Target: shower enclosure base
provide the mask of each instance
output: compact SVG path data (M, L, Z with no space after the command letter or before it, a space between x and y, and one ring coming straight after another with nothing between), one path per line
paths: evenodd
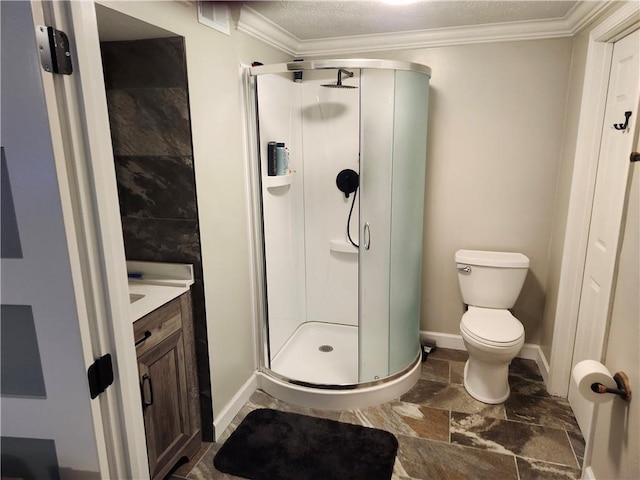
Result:
M419 354L413 364L399 376L391 377L387 380L383 379L370 386L356 385L351 389L340 389L307 387L293 384L285 380L274 377L268 369L257 372L257 384L259 389L272 396L285 402L304 407L331 410L347 410L358 409L378 405L385 402L397 399L413 387L420 378L421 370L421 359Z
M396 399L413 387L419 378L421 369L421 356L417 355L415 361L402 372L390 377L365 384L358 384L358 334L357 327L353 326L315 322L307 322L298 328L273 360L271 370L265 369L257 373L258 387L275 398L300 406L332 410L363 408Z
M282 376L299 381L317 384L340 385L354 384L358 382L358 330L356 326L315 322L306 322L299 326L275 357L271 365L271 370Z

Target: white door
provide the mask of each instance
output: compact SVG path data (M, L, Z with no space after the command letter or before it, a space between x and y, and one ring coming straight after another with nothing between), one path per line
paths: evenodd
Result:
M629 173L629 156L633 148L638 115L640 80L639 60L640 52L640 31L636 31L615 43L613 53L596 181L578 318L578 323L572 365L586 359L601 360L606 336L611 299L612 285L619 243L621 222ZM569 401L584 435L589 436L593 406L578 395L575 383L572 378L569 388ZM620 128L625 122L625 112L632 112L626 128Z
M640 479L640 395L637 395L637 385L640 385L640 348L640 274L640 192L640 161L631 166L630 190L627 200L624 225L615 283L615 290L604 363L611 373L621 371L628 374L633 393L630 403L625 405L622 400L614 400L598 406L595 422L591 458L586 458L586 464L593 474L590 478L607 479ZM635 150L640 152L640 141Z
M86 332L81 330L72 274L70 251L63 213L63 191L59 180L43 87L43 71L39 63L31 2L1 2L1 115L2 173L1 348L1 419L2 477L57 479L91 479L107 477L104 440L99 440L101 433L100 411L90 398L86 370L91 349L87 347Z

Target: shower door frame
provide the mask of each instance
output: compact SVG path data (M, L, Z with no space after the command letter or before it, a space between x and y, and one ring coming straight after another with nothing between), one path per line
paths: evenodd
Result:
M248 182L247 192L252 242L251 254L253 259L252 266L255 326L256 366L257 371L286 384L320 390L362 390L393 382L398 382L408 375L415 376L416 370L419 376L420 352L406 367L395 373L375 380L346 384L329 384L313 383L289 378L272 370L269 342L269 333L266 267L266 253L263 222L264 220L262 198L262 175L260 163L260 147L257 88L256 76L267 74L274 74L310 70L362 69L408 71L426 74L430 79L432 70L424 65L400 61L372 59L328 59L255 66L242 65L246 122L245 127L247 161L246 165Z

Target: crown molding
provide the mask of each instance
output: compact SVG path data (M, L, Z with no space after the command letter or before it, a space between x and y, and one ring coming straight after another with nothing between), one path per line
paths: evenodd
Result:
M300 46L301 40L296 37L273 22L249 7L243 5L240 11L240 15L238 20L237 29L254 37L273 47L293 56L297 56L297 51Z
M574 6L567 14L565 20L574 35L580 32L614 4L620 1L611 0L605 0L601 1L581 1Z
M426 30L340 37L312 40L302 40L291 34L273 22L249 7L243 6L241 10L237 28L242 31L292 56L318 56L419 48L429 48L456 45L556 38L573 36L590 23L613 2L609 1L580 1L562 19L516 22Z
M196 6L197 2L196 0L173 0L174 2L179 4L184 7L189 8Z
M538 21L503 24L489 24L477 26L449 28L381 34L344 37L309 41L300 41L298 55L307 56L398 50L403 49L430 48L457 45L543 39L571 36L572 32L561 22Z

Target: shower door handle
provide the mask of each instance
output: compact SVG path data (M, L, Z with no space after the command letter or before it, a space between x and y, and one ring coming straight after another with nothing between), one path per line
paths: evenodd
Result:
M369 250L370 248L370 239L371 235L370 230L370 225L367 221L364 226L364 230L363 235L364 239L364 243L363 245L365 250Z

